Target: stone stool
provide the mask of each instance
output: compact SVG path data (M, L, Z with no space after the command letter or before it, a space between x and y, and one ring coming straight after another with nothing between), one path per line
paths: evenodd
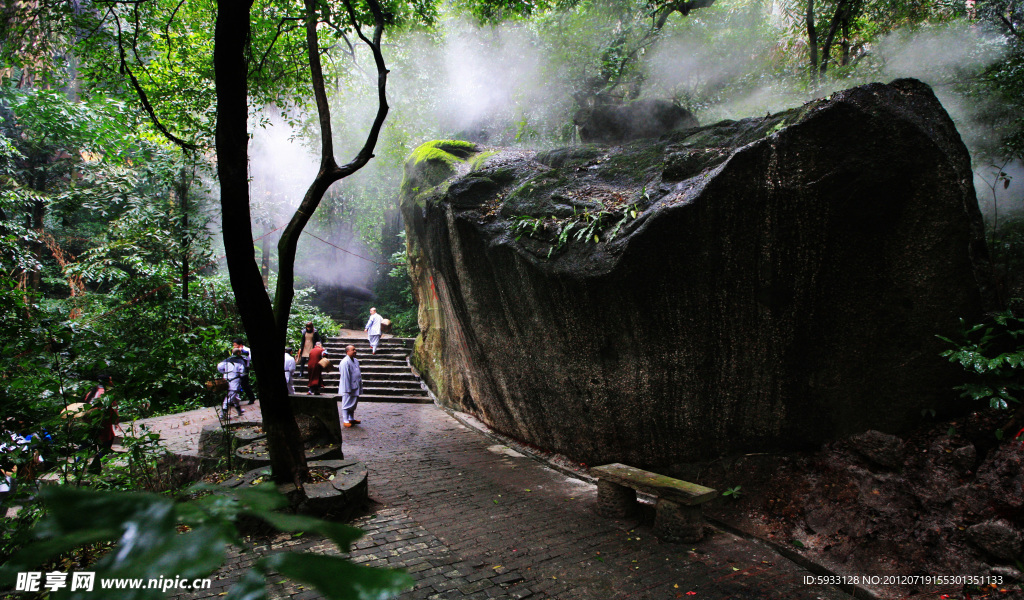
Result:
M598 511L603 517L620 518L633 514L637 509L636 490L657 496L654 532L661 540L672 542L695 542L702 539L704 522L702 504L718 496L717 490L617 463L591 468L591 474L598 478Z

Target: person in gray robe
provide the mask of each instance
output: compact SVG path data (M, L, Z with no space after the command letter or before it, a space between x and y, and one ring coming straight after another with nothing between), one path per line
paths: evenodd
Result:
M349 427L362 423L355 419L355 411L358 404L358 398L362 391L361 374L355 346L349 344L346 348L346 356L339 365L340 376L339 393L342 397L342 419L344 427Z
M376 309L371 307L369 320L364 328L368 335L368 340L371 347L371 353L374 355L379 344L381 336L381 324L383 319L376 311Z

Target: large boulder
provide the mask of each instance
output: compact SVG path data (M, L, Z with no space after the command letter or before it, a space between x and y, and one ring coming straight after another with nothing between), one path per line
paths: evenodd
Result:
M624 104L600 104L580 110L574 117L574 122L578 127L581 140L588 143L619 143L646 138L658 137L672 131L694 128L699 125L697 119L688 111L667 100L655 99L643 99Z
M622 147L583 146L539 153L481 148L469 142L437 141L421 146L407 162L402 207L421 329L413 359L443 404L472 413L496 429L524 441L593 464L618 462L654 468L728 453L804 446L866 429L894 432L920 421L923 410L950 408L959 371L938 356L943 344L935 335L955 331L959 318L978 319L984 307L983 226L974 193L968 154L953 124L928 86L913 79L850 89L779 114L712 125Z

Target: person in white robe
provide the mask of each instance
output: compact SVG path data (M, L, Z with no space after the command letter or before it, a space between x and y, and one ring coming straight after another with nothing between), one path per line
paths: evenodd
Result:
M296 369L296 361L292 355L292 347L285 348L284 359L284 371L286 383L287 393L291 395L295 393L293 385L294 372Z
M355 346L349 344L346 348L346 356L339 365L340 376L339 393L342 397L342 419L344 427L361 424L361 421L355 419L355 412L362 389L361 374Z
M381 328L382 318L376 311L376 309L371 307L369 320L364 328L368 335L368 340L371 347L372 354L375 354L377 347L379 344L381 336Z
M223 374L223 378L228 382L228 392L222 404L222 415L225 420L230 419L230 407L236 408L239 416L245 414L240 403L240 393L242 390L242 379L246 371L240 348L233 349L231 356L217 365L217 370Z

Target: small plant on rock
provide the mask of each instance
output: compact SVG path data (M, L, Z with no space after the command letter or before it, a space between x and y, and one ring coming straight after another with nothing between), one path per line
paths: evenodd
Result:
M742 486L738 485L727 489L721 494L726 497L730 497L735 500L738 500L742 494L741 489Z
M1024 419L1024 407L1021 403L1021 396L1024 391L1024 320L1010 309L993 315L980 324L969 326L961 319L961 332L956 340L938 336L954 347L940 354L952 362L960 364L971 376L971 380L957 387L963 397L973 401L985 402L993 408L1003 410L1015 409L1011 419L995 434L1001 439L1004 431L1016 431Z

